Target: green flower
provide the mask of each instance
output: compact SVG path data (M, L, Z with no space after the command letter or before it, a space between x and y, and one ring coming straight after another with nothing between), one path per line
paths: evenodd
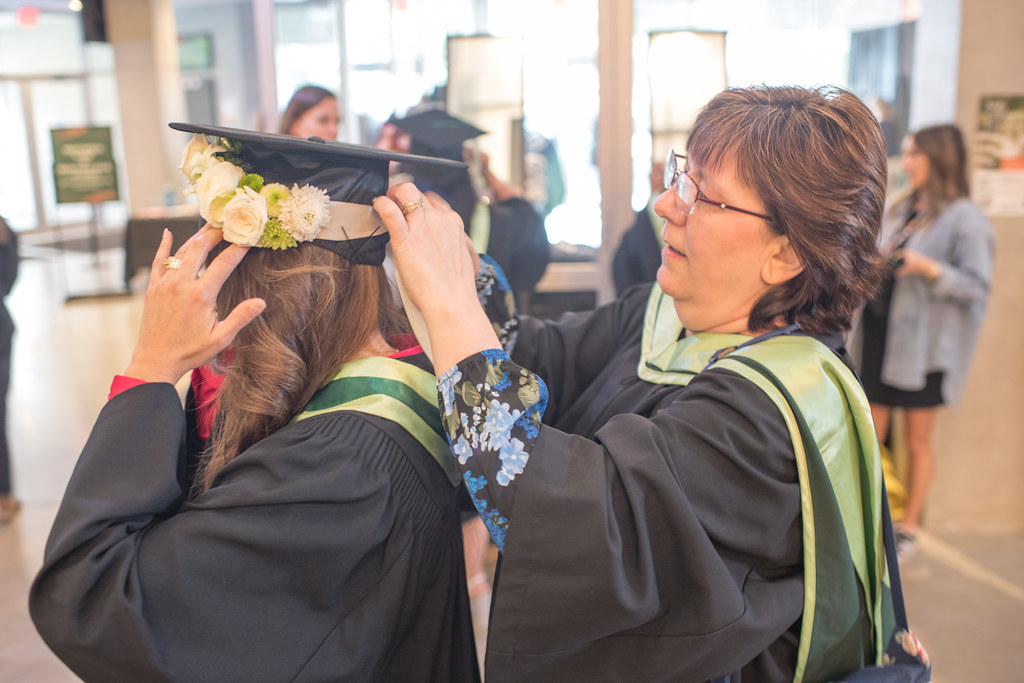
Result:
M267 222L264 229L262 237L256 246L261 247L275 249L286 249L297 245L295 238L282 226L281 221L277 218L270 218ZM268 198L268 209L270 202Z
M267 203L268 215L272 218L279 218L281 211L281 202L289 197L289 190L287 186L279 183L264 184L259 193L265 198Z
M254 173L244 175L239 184L239 187L243 187L247 186L257 192L260 192L264 184L264 180L262 176Z

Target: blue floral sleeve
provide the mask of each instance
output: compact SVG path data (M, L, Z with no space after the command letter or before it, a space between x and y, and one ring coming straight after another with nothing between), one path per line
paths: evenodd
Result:
M516 340L518 329L518 319L514 296L506 277L498 264L488 255L480 255L480 263L476 278L476 287L479 300L504 350L511 353Z
M537 375L514 364L503 350L492 349L469 357L439 377L438 388L442 418L449 443L463 474L472 500L499 550L503 552L517 477L523 473L538 435L548 397L546 385Z

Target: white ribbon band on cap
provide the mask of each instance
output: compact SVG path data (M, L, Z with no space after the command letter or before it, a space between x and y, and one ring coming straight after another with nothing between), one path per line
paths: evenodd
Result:
M331 201L329 204L330 222L320 230L317 239L340 241L350 240L386 234L387 229L379 215L371 206L364 204Z
M329 207L331 218L329 224L319 232L318 239L341 241L368 237L388 233L378 213L369 205L331 201ZM426 356L432 360L432 352L425 322L420 311L412 302L396 269L395 279L405 311L413 332L423 349Z
M413 333L423 350L428 359L433 361L430 340L425 321L420 310L411 300L397 269L395 269L394 273L397 286L407 318L409 321Z

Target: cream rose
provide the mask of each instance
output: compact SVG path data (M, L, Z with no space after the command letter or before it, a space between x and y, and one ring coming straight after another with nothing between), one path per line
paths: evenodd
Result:
M218 228L222 227L221 221L215 219L211 210L211 205L219 194L235 191L243 175L242 169L228 162L221 161L206 169L195 184L195 191L198 201L200 215L212 225Z
M266 199L248 186L237 189L236 196L228 202L224 210L223 221L223 236L226 241L242 246L254 246L260 241L268 219Z
M220 145L211 143L205 135L194 134L183 153L180 169L188 179L190 183L194 183L203 172L219 160L213 154L226 151L226 148Z

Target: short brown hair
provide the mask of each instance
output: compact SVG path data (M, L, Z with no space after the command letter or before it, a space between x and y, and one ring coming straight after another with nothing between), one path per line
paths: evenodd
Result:
M405 329L384 267L354 264L332 252L307 242L286 250L252 248L224 284L217 299L222 317L245 299L260 297L268 304L262 314L237 333L223 386L218 395L219 409L210 451L205 456L197 491L208 488L219 470L247 448L288 424L320 387L330 380L340 365L362 351L378 330L385 337Z
M882 261L876 245L885 203L886 183L885 140L879 124L865 104L848 91L832 87L814 88L757 86L729 89L715 96L699 114L689 140L688 156L701 166L711 169L731 163L742 181L754 190L763 202L771 230L788 237L804 269L799 275L769 291L754 305L749 317L750 330L770 329L781 318L815 334L848 329L854 313L878 286Z

